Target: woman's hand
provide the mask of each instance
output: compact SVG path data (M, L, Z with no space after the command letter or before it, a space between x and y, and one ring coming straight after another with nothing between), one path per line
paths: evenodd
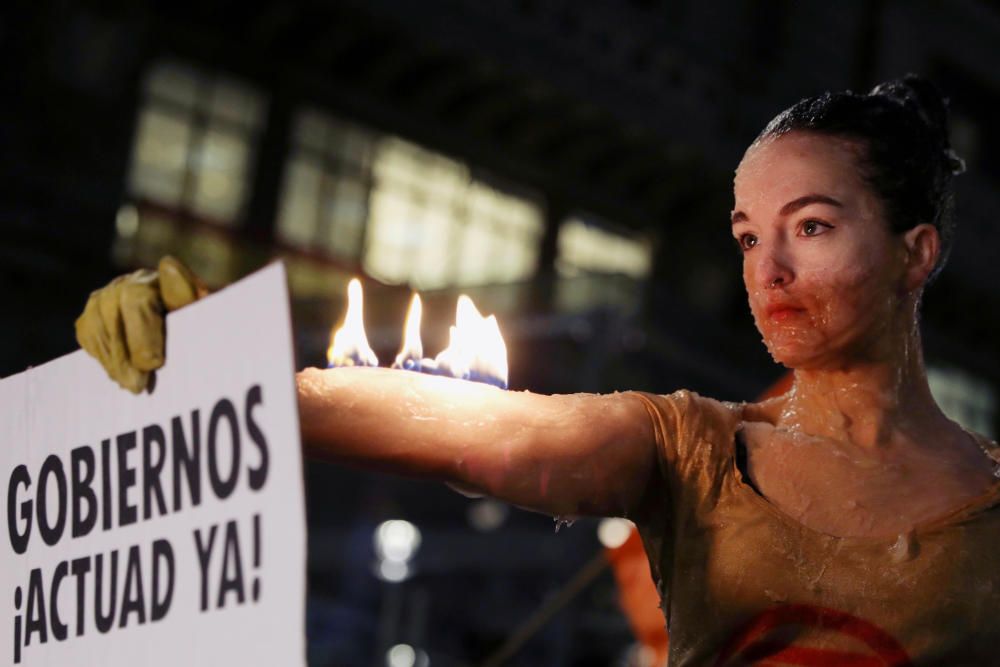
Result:
M138 394L147 386L150 373L163 365L165 353L164 313L183 307L207 294L207 290L198 278L176 258L167 256L160 260L157 271L143 269L114 279L106 286L91 293L84 310L75 323L76 337L81 347L98 360L112 378L122 387Z
M342 368L326 370L306 369L296 375L301 427L305 451L312 457L410 476L432 478L458 486L462 491L486 494L519 506L555 516L588 515L632 516L659 477L655 439L651 417L642 399L628 393L608 395L545 395L503 390L482 384L397 370L369 368Z

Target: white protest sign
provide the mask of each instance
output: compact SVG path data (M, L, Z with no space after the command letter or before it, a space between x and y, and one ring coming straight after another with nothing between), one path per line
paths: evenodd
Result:
M305 661L304 609L306 539L301 458L288 298L283 265L275 264L168 317L166 362L151 392L135 396L112 383L98 363L81 350L0 382L0 478L6 498L6 523L0 557L0 664L133 666L220 665L302 665Z

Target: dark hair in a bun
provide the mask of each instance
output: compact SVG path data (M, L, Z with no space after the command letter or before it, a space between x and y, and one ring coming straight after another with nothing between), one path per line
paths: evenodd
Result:
M865 179L882 200L891 229L898 234L923 223L930 223L937 229L941 239L941 255L929 279L937 276L950 253L955 229L953 177L965 171L965 164L952 150L949 142L947 102L935 85L918 76L909 74L902 78L878 84L868 94L857 94L850 91L823 94L802 100L779 114L766 126L754 143L793 131L806 131L858 140L864 145L863 168Z

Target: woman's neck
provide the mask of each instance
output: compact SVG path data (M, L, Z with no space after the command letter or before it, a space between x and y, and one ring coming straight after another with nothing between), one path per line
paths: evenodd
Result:
M793 387L787 397L778 420L778 426L840 441L871 449L886 449L905 442L927 441L927 436L951 425L932 398L925 372L919 332L914 328L894 336L887 336L883 344L876 344L848 361L818 369L795 369Z

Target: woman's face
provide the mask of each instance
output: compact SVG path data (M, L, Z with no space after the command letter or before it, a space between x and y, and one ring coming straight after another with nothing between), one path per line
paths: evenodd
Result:
M733 234L743 253L743 275L754 320L773 359L791 368L842 368L853 360L881 354L897 335L906 254L902 239L889 230L879 198L864 181L859 169L859 145L849 140L802 132L793 132L749 148L737 170L734 185Z

